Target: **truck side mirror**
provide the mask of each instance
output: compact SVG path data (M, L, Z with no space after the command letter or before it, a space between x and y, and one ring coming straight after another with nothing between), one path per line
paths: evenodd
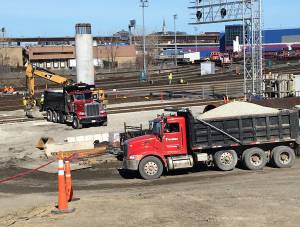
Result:
M162 125L159 135L162 140L164 133L165 124L162 124Z

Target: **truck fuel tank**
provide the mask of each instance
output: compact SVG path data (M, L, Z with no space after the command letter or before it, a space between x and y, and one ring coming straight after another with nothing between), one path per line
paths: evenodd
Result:
M167 160L169 170L180 169L193 167L194 163L193 158L191 155L182 155L184 156L168 157Z

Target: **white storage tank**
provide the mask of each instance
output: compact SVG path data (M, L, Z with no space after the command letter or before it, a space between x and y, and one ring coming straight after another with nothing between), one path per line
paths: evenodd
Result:
M77 79L77 83L85 83L90 85L94 85L95 83L95 77L93 57L93 40L91 32L91 24L87 23L79 23L81 24L76 24L75 28L76 32L75 40L76 52L76 63Z
M215 74L215 62L212 62L208 61L206 62L202 62L201 65L201 75L204 75Z

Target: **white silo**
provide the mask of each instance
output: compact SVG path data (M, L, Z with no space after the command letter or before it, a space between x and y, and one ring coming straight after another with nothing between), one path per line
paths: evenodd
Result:
M94 85L95 83L95 76L93 58L93 40L91 32L91 24L87 23L79 23L81 24L76 24L75 28L76 32L75 40L76 52L76 63L77 79L77 83L85 83L90 85Z

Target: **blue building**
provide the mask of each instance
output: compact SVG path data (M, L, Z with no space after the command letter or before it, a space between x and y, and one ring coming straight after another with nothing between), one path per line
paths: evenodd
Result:
M296 43L300 43L300 28L295 28L291 29L279 29L263 30L263 37L264 51L279 51L284 49L295 48L300 48L300 45ZM225 33L221 34L220 41L220 47L221 51L228 51L232 50L233 46L233 40L235 40L236 36L243 37L243 25L226 25L225 28ZM240 42L242 45L242 40L240 37Z
M263 31L263 39L264 43L268 44L273 43L283 43L300 42L300 28L294 28L292 29L277 29L267 30Z

